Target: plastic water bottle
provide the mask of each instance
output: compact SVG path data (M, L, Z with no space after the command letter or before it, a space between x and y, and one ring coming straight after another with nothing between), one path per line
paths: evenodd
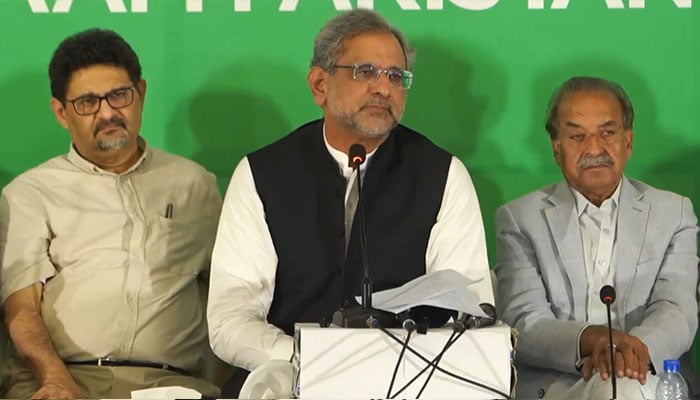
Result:
M664 373L656 388L656 400L689 400L688 390L688 386L680 372L680 361L676 359L671 359L667 360L664 360Z

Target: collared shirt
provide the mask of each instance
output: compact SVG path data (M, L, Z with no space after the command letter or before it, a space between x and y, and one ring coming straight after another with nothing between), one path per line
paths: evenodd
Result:
M607 325L607 307L599 298L600 289L605 285L614 286L615 264L617 253L616 237L618 216L620 189L621 185L619 183L612 196L601 203L600 208L594 205L580 193L572 188L576 203L579 224L582 240L585 270L587 279L587 322L596 325ZM615 309L611 307L611 316L613 323L613 328L620 329L616 316Z
M581 193L570 187L575 199L578 221L581 234L584 259L584 265L587 281L587 316L586 323L579 332L577 341L579 344L583 331L590 325L607 325L607 307L599 298L600 289L606 284L614 287L615 262L617 254L616 238L621 181L610 198L603 201L600 207L595 206ZM620 329L615 308L611 306L611 326L615 329ZM578 346L576 352L576 364L579 369L583 362Z
M345 178L347 182L345 196L345 204L347 205L352 186L353 186L357 176L356 171L348 165L348 155L345 153L332 147L328 142L325 132L325 124L324 126L324 142L328 151L336 161L338 164L341 175ZM365 173L370 163L372 157L376 151L376 149L371 152L366 154L364 163L358 168L362 177L362 182L364 182Z
M193 369L207 346L204 304L210 257L221 200L213 175L189 160L150 147L139 138L143 154L137 163L124 173L116 174L103 170L81 157L72 146L67 155L56 157L19 176L4 189L0 211L0 253L2 261L2 301L15 292L38 282L44 282L41 310L43 319L56 349L64 361L80 361L111 356L115 359L163 363L186 369Z
M225 197L212 260L212 272L208 311L211 345L217 355L229 363L251 370L272 359L289 360L293 351L293 339L278 328L267 322L267 315L273 300L277 263L277 257L271 236L266 223L263 205L257 193L249 162L245 157L235 169ZM453 156L449 169L441 205L436 222L431 231L425 256L427 272L448 268L455 269L476 283L471 287L479 301L494 304L482 218L476 193L470 175L462 162ZM347 178L346 201L355 175L347 165L347 155L330 147L326 140L326 146L338 163L342 174ZM371 163L371 154L366 162Z

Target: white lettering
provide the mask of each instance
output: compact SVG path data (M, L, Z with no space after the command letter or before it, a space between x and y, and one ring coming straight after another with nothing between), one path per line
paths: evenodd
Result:
M147 13L148 11L148 0L131 0L131 11L134 13Z
M673 0L675 4L678 8L692 8L692 0ZM633 8L637 9L641 8L645 8L645 0L629 0L629 8Z
M485 10L491 8L497 4L500 0L448 0L452 3L458 7L469 10L477 10L475 11ZM445 0L427 0L427 9L432 10L441 10L444 8L443 4Z
M202 0L186 0L186 12L191 13L201 13L203 10L203 4Z
M550 7L552 9L567 9L569 5L569 0L553 0ZM528 0L528 9L545 9L545 0ZM624 7L622 0L605 0L606 4L609 9L623 9ZM633 2L639 0L629 0ZM641 0L642 2L645 0ZM684 1L686 0L679 0Z
M251 10L251 4L250 0L234 0L234 11L239 12L250 12Z
M399 6L403 10L421 10L420 6L416 0L396 0ZM370 9L374 9L374 0L357 0L357 8Z
M57 0L54 4L52 11L54 13L67 13L69 12L72 5L72 0Z
M28 3L32 13L47 13L50 11L49 10L48 6L44 0L28 0Z
M69 13L72 7L74 0L55 0L53 7L49 7L46 0L26 0L32 13ZM501 0L446 0L459 8L477 11L486 10L494 7ZM550 9L565 9L569 7L570 0L527 0L527 8L533 10L542 10L546 8L548 3ZM105 0L110 13L128 13L124 0ZM401 9L405 11L422 10L418 0L395 0ZM148 0L130 0L132 13L148 13ZM186 0L186 13L203 13L203 0ZM300 0L280 0L279 11L286 12L296 12ZM234 12L248 12L252 10L251 0L233 0L233 6ZM351 0L332 0L336 10L345 11L353 9ZM425 0L427 10L443 10L445 0ZM604 0L608 9L625 9L625 0ZM646 0L627 0L627 7L631 9L646 9ZM693 0L672 0L676 7L682 9L689 9L693 7ZM357 8L374 9L375 0L356 0Z
M290 12L296 11L298 4L299 0L282 0L279 7L279 11ZM352 6L349 0L333 0L334 6L336 10L343 11L351 10Z
M72 6L73 0L57 0L54 4L52 11L54 13L69 13ZM126 13L127 9L123 1L124 0L106 0L108 8L111 13Z

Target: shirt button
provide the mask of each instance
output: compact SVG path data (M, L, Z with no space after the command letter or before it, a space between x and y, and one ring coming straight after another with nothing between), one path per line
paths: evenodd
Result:
M602 259L598 261L598 264L601 266L605 267L607 265L607 261L608 260Z
M139 254L135 254L131 257L134 259L138 260L140 257L140 255Z

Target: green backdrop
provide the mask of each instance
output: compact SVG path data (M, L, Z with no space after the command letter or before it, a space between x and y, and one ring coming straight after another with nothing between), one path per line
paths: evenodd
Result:
M545 105L553 88L568 77L583 74L599 75L620 82L630 94L637 112L635 149L626 174L690 197L699 212L700 146L700 4L694 0L240 0L0 0L0 120L3 142L0 148L0 185L4 185L21 172L69 148L69 135L55 122L49 107L47 66L52 52L63 37L90 27L112 28L122 34L140 55L148 88L143 134L152 144L198 161L217 175L222 191L241 156L276 139L302 123L321 115L313 102L305 79L312 51L313 38L322 24L343 8L366 7L381 11L390 21L404 30L418 51L414 85L409 94L404 123L424 133L462 159L472 173L481 202L492 263L495 254L494 213L498 205L560 179L543 126Z

